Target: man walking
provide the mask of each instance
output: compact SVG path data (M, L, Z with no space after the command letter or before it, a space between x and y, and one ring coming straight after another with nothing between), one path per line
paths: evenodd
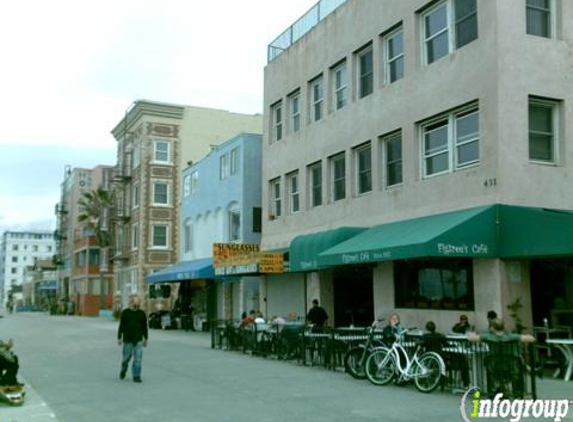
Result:
M118 345L123 345L123 350L120 377L120 379L124 379L126 375L130 360L133 357L132 369L133 381L138 383L142 382L141 376L143 347L147 347L148 333L147 317L144 311L140 309L140 299L136 296L132 296L130 303L130 307L122 311L118 331Z

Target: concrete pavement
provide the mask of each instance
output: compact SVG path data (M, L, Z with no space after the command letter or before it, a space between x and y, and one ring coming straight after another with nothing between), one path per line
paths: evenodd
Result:
M210 349L210 336L206 333L187 333L180 331L150 330L150 346L144 352L142 385L133 383L129 377L122 381L118 379L120 352L115 340L117 323L107 320L72 317L50 316L43 314L16 314L0 319L0 338L14 338L16 352L20 357L22 375L30 386L26 403L20 408L0 407L0 422L105 422L182 421L266 421L271 422L290 421L410 421L439 422L460 420L460 396L445 392L419 393L412 387L376 387L365 381L355 380L343 373L301 366L293 362L265 359L240 353ZM573 383L545 379L540 381L539 396L547 398L572 398ZM573 409L567 419L573 420Z

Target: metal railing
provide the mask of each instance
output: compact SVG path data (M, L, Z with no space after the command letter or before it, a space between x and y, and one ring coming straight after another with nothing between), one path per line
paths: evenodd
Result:
M304 15L288 28L273 41L268 46L268 62L272 61L308 32L321 21L341 5L348 0L320 0Z

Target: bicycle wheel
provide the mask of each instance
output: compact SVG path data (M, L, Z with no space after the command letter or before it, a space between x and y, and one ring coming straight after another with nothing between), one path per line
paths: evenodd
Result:
M437 388L440 383L442 374L441 373L442 362L440 357L432 353L425 353L419 360L419 365L415 367L414 383L417 389L422 392L427 393L431 392Z
M396 372L396 364L394 358L388 349L378 349L371 353L366 362L365 369L366 375L370 382L376 385L388 385L393 379Z
M365 364L368 357L369 351L364 347L357 346L352 348L347 351L344 357L344 363L345 371L354 378L359 379L366 379Z

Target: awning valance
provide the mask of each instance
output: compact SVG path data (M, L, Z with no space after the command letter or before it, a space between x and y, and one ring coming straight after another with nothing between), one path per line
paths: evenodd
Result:
M318 261L318 255L322 252L361 233L367 229L356 227L341 227L336 229L305 235L298 236L294 238L290 245L289 251L290 269L291 272L302 271L315 271L328 265L321 265Z
M185 261L178 263L147 276L146 281L151 284L170 282L180 282L185 280L202 279L214 279L214 270L212 265L213 261L212 258L205 258L191 261Z

